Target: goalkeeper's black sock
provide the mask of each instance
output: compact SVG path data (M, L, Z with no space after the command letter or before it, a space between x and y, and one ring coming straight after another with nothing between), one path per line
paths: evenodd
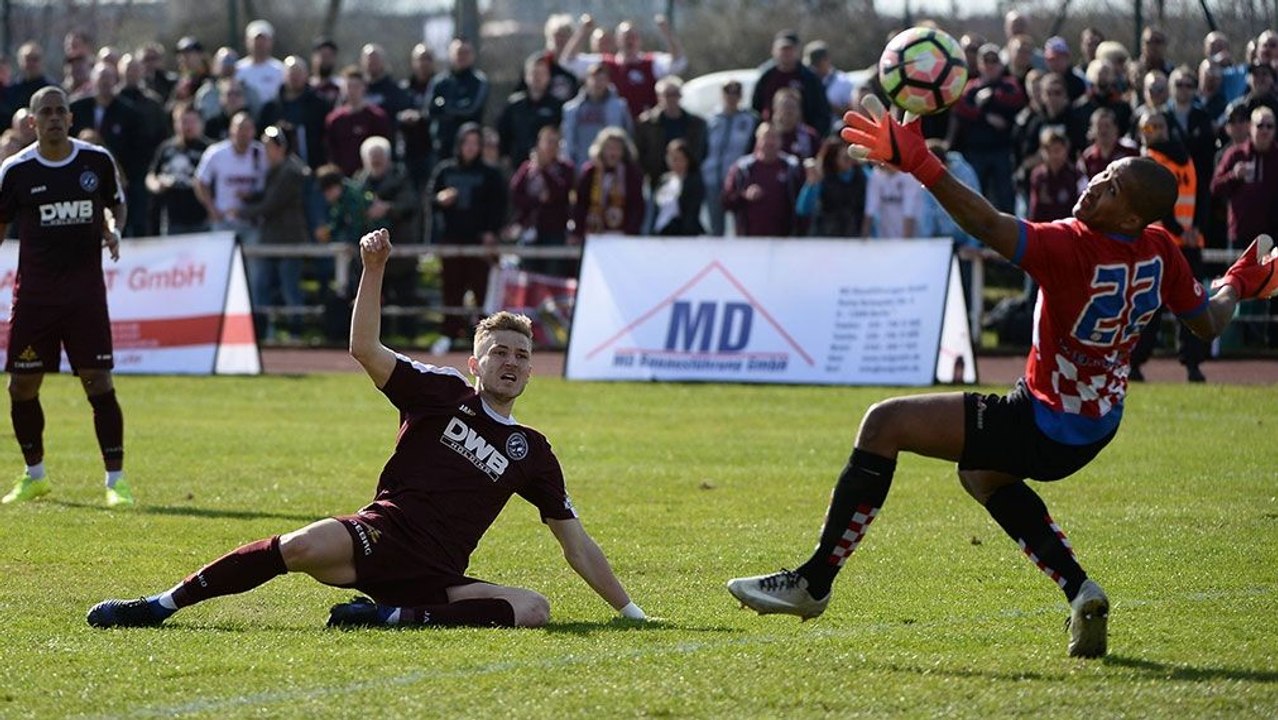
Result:
M1088 576L1075 559L1072 548L1060 527L1054 522L1041 498L1023 482L1017 482L1001 488L992 494L984 506L988 512L1037 567L1060 587L1071 602Z
M811 558L796 570L808 581L808 591L816 600L828 596L833 581L848 557L856 548L887 497L897 461L859 449L854 449L834 488L819 542Z

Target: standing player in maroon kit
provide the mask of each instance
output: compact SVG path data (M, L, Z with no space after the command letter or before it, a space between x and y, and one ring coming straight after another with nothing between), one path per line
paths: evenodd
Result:
M125 222L124 196L113 158L104 148L67 137L72 121L65 92L54 85L34 93L28 106L38 141L0 164L0 238L4 238L9 224L16 221L19 229L19 260L9 327L7 363L12 424L26 464L26 472L0 501L6 504L35 499L52 491L43 463L44 416L38 395L45 372L58 372L62 347L93 408L95 430L106 468L106 500L109 507L131 507L135 502L123 475L123 418L112 383L113 352L101 253L103 245L118 260L119 233Z
M394 453L383 469L374 501L355 514L320 520L300 530L245 545L202 568L166 593L136 600L107 600L89 610L88 623L97 627L157 625L179 609L213 597L248 591L285 572L303 572L328 585L355 588L373 597L333 606L329 625L413 625L540 626L548 622L550 607L545 597L531 590L492 584L464 576L472 551L513 493L534 504L563 549L566 560L591 588L626 618L645 619L643 611L631 601L597 544L586 533L567 495L560 467L545 436L516 422L510 413L531 376L531 323L526 317L503 312L479 322L468 367L476 379L473 388L457 370L418 363L388 350L379 340L382 280L391 245L386 229L364 235L359 245L364 268L354 305L350 349L378 388L400 412L401 423Z
M1198 335L1209 339L1224 330L1239 300L1273 295L1278 289L1274 255L1256 248L1270 240L1262 236L1235 264L1210 299L1193 276L1175 241L1163 230L1148 225L1170 215L1177 196L1176 179L1165 169L1147 158L1121 159L1093 178L1067 220L1034 224L997 211L989 202L954 179L927 150L917 123L900 124L876 102L864 103L870 116L847 112L842 136L857 156L894 165L916 176L961 227L1027 271L1040 284L1034 340L1024 377L1007 396L952 393L899 397L873 405L863 418L851 458L837 481L816 551L798 570L731 580L727 588L738 600L762 614L783 613L809 618L821 615L829 601L832 583L848 556L854 551L886 499L900 451L957 462L960 481L1022 550L1064 593L1070 605L1068 654L1093 658L1106 653L1109 604L1103 590L1082 570L1066 537L1025 479L1048 481L1064 478L1089 463L1115 435L1122 415L1129 370L1128 356L1143 327L1163 303Z

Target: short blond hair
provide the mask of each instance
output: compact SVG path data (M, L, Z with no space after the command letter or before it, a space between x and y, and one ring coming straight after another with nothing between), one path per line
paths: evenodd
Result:
M532 341L533 337L532 322L526 315L514 313L503 310L488 316L479 321L476 326L473 344L474 355L477 357L481 354L481 350L493 333L500 331L512 331L520 334Z

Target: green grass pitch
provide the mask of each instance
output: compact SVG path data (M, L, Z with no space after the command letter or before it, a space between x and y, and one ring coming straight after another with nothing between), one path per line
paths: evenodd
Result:
M641 628L621 621L568 569L532 507L515 497L472 558L472 575L540 590L552 600L553 624L543 630L326 631L327 607L350 596L297 575L280 578L254 592L189 608L160 629L98 631L83 622L87 607L106 597L133 597L165 589L201 564L246 541L290 530L326 515L353 511L369 499L394 438L396 413L362 375L240 379L120 378L117 383L126 418L127 468L141 507L131 512L105 511L89 409L76 382L50 377L43 393L51 498L0 512L0 718L51 717L764 717L1278 717L1278 387L1136 386L1119 437L1088 469L1065 481L1037 486L1087 568L1113 600L1109 657L1098 662L1067 658L1064 599L958 485L952 465L903 455L888 504L839 579L828 613L811 623L741 611L722 586L728 578L798 564L813 546L830 490L865 408L895 389L569 383L536 377L515 415L550 436L582 518L639 604L665 621ZM10 435L4 460L17 476L21 460Z

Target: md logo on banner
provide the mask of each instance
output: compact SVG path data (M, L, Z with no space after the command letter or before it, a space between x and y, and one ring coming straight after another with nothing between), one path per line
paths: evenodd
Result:
M795 361L813 367L815 360L723 264L716 260L706 265L689 280L651 307L640 313L621 330L588 352L585 358L594 359L605 353L611 354L604 361L617 370L635 370L642 374L692 376L737 377L756 380L787 371Z

